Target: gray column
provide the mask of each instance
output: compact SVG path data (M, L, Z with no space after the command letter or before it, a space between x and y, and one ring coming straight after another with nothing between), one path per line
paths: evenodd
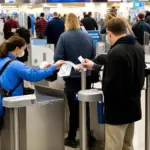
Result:
M87 150L87 133L86 118L86 102L84 102L80 101L80 150ZM85 90L86 88L86 71L82 71L81 76L81 81L82 79L81 86L82 90Z

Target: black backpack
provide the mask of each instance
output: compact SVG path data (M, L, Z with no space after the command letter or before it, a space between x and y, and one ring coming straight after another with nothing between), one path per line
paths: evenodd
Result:
M3 31L5 35L6 33L11 31L11 24L8 22L4 24L4 26Z

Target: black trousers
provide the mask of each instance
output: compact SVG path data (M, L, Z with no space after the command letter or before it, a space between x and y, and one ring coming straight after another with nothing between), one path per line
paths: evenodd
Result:
M69 129L68 138L74 140L76 138L76 134L79 127L79 102L77 98L76 99L76 95L80 89L74 88L76 89L69 88L69 87L67 88L66 86L65 91L65 92L69 108L70 115L69 118ZM86 106L87 112L87 128L89 132L90 130L90 115L89 104L88 102ZM81 85L80 83L79 86ZM88 87L89 89L89 86Z

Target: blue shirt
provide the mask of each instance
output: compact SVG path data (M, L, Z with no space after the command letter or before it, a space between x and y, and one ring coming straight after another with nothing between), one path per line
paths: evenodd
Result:
M22 79L25 80L32 82L36 82L44 79L53 74L53 73L56 69L56 66L54 65L50 66L50 67L45 69L33 68L29 67L23 63L16 60L16 61L11 62L4 71L0 78L0 82L2 86L4 89L8 89L12 90ZM11 59L16 59L12 53L8 53L8 57L2 58L0 58L0 71L5 64L5 63ZM19 96L23 95L23 84L22 82L12 94L12 96ZM0 116L3 115L2 98L0 95Z

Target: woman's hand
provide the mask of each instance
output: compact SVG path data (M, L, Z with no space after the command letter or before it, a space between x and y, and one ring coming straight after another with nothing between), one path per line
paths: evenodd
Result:
M94 65L94 62L88 59L84 59L84 63L83 61L82 65L89 70L93 70L92 69Z
M60 67L64 64L64 60L59 60L54 64L58 70L59 68L60 70Z

